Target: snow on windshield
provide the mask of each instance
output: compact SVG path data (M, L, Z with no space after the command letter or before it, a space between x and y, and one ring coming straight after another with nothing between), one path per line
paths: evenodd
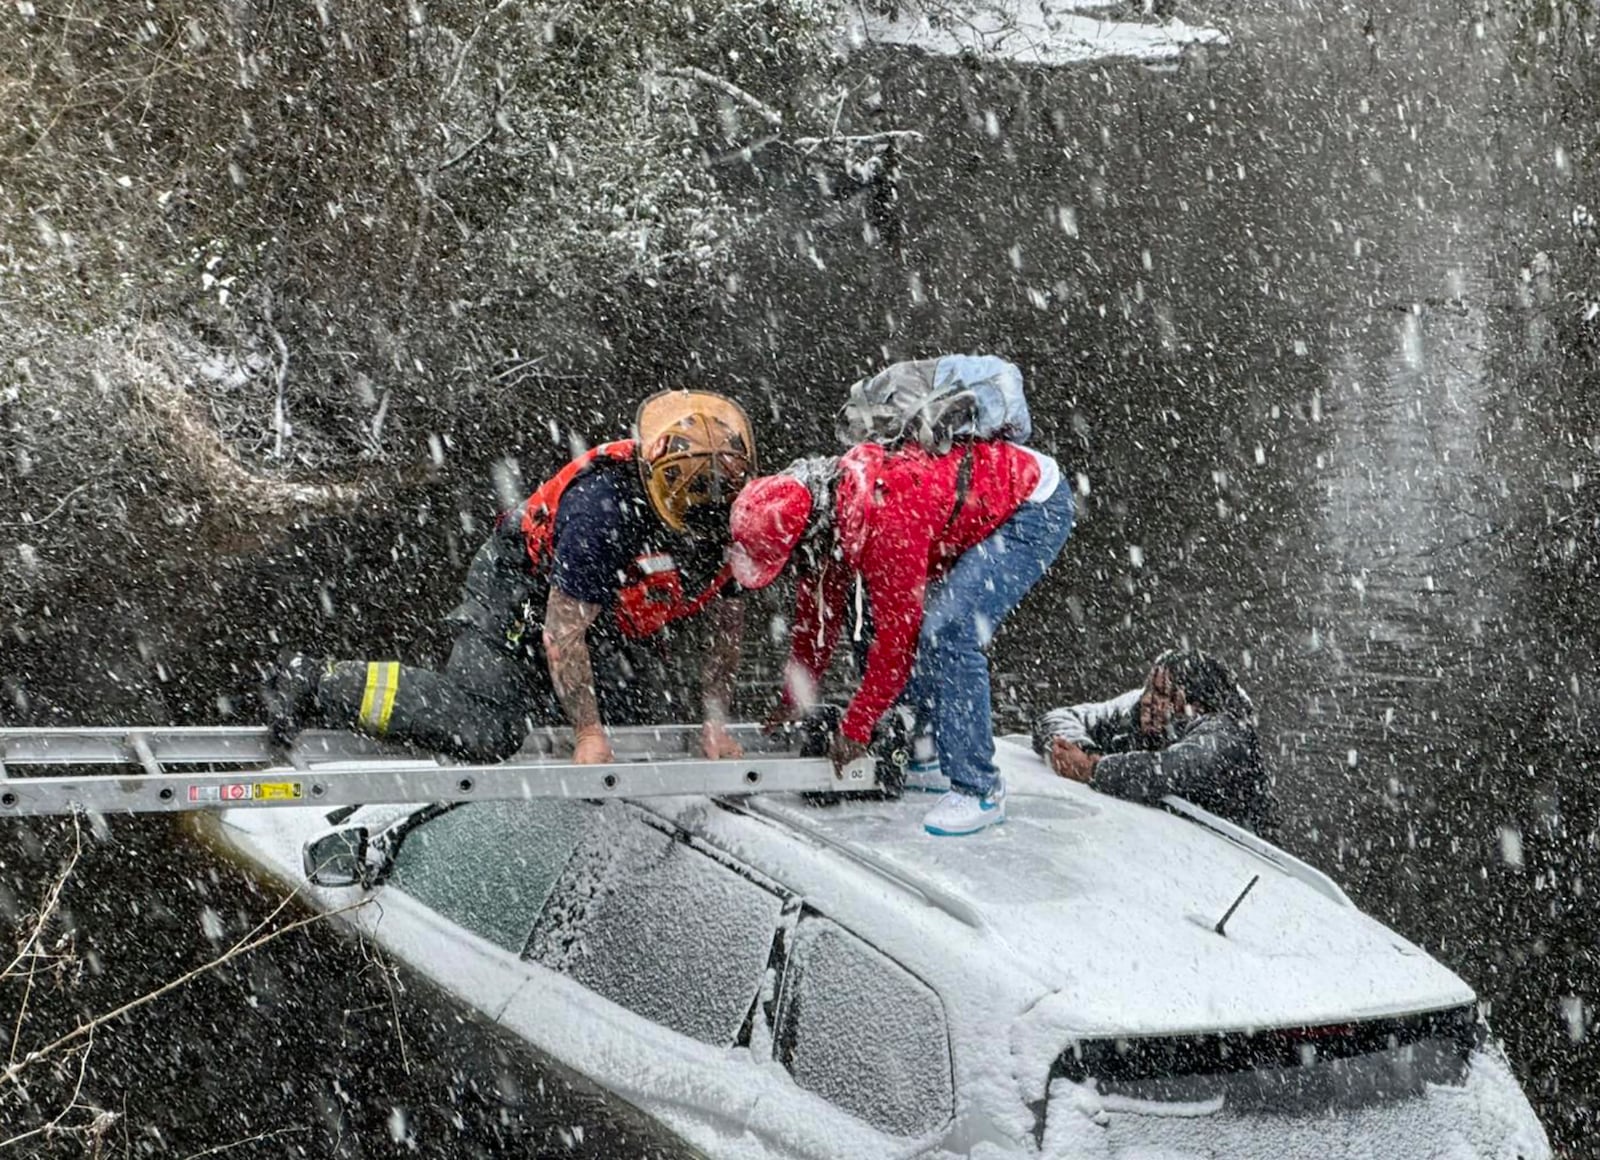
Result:
M594 812L589 830L554 889L533 933L526 956L567 975L626 1008L707 1044L732 1045L759 989L781 904L778 897L648 824L631 808L614 804Z
M944 1012L936 995L902 969L829 921L813 917L799 927L791 967L796 974L784 994L784 1010L778 1035L780 1057L799 1084L883 1130L902 1136L917 1136L942 1126L952 1115L953 1092Z

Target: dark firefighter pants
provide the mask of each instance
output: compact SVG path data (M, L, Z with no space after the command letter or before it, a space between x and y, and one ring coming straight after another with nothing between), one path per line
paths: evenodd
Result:
M346 728L466 760L493 763L516 753L532 726L565 724L541 651L511 650L470 624L460 629L443 672L387 661L336 661L323 670L316 693L318 716L327 727ZM660 715L662 679L650 651L605 632L591 631L589 644L602 721L609 725L648 724L646 689Z

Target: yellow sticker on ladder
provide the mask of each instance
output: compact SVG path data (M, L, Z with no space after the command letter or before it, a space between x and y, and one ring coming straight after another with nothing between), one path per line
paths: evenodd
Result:
M302 783L297 781L290 782L258 782L253 784L253 798L257 800L276 801L297 800L302 797Z

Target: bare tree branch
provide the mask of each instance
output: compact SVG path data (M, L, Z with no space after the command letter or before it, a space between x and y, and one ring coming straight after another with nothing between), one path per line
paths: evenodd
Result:
M498 133L498 121L491 115L488 128L454 156L442 162L434 168L434 173L443 173L466 161L482 146L493 138ZM426 192L433 194L431 187Z
M72 498L87 488L89 484L84 482L68 491L50 512L39 520L29 520L14 522L0 522L0 528L33 528L41 526L48 522L63 509Z
M772 127L780 130L784 124L783 115L746 90L721 77L694 66L681 66L662 70L662 75L694 81L717 90L753 111Z
M272 1130L211 1147L189 1155L183 1160L200 1160L204 1157L218 1155L244 1145L272 1139L280 1136L308 1132L309 1128L301 1126L292 1126Z
M151 991L112 1010L87 1021L45 1046L29 1053L0 1072L0 1086L13 1082L28 1068L93 1033L96 1028L146 1005L233 960L296 930L329 918L360 909L372 904L373 898L364 898L340 908L307 916L248 941L241 940L226 952ZM295 895L289 895L273 913L280 911ZM259 930L268 919L254 929Z
M80 1050L77 1075L73 1091L67 1102L53 1119L41 1126L0 1141L0 1149L5 1149L39 1136L47 1137L57 1133L70 1134L80 1133L93 1138L103 1137L120 1116L93 1105L79 1105L79 1100L93 1043L92 1033L88 1043ZM62 1123L68 1115L80 1108L93 1114L88 1123L62 1127Z
M818 137L800 137L788 142L794 149L809 150L824 145L866 145L885 144L902 141L922 141L925 135L915 130L887 130L875 133L856 135L833 135Z
M441 93L446 95L453 91L459 83L465 62L475 45L494 17L515 4L515 0L500 0L493 8L483 13L476 27L458 49L450 78L443 88Z
M37 960L37 956L30 956L23 996L18 1006L8 1056L8 1065L15 1062L27 1011L31 1000Z
M39 941L48 923L58 907L63 889L82 852L81 830L76 812L73 816L74 836L74 848L66 864L58 873L47 893L29 935L20 947L16 956L0 973L0 981L11 977L21 962L33 953L33 948Z
M274 444L272 455L274 459L282 459L288 421L287 417L286 390L289 369L290 355L287 344L275 324L273 314L273 296L270 288L265 288L261 313L262 322L278 353L279 361L275 376L275 399L273 413Z
M253 513L287 514L300 510L338 507L359 501L365 493L361 485L341 482L301 483L255 474L231 454L214 427L195 416L191 404L180 384L184 374L157 342L150 362L136 350L124 355L125 361L117 368L123 375L135 404L143 407L154 421L153 431L173 447L195 482L218 504Z
M748 163L757 154L774 144L783 144L781 133L774 132L734 149L707 157L704 162L705 168L710 169L737 162Z
M378 970L382 978L389 997L391 1014L396 1035L400 1048L402 1067L406 1075L411 1074L408 1052L392 977L393 968L382 958L381 953L369 953L367 941L363 938L360 942L364 959Z

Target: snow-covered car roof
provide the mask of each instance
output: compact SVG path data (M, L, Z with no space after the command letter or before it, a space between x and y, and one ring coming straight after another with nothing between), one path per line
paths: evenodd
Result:
M898 801L847 801L820 809L788 796L751 799L746 820L707 811L700 799L673 799L669 810L681 824L759 866L837 917L868 925L878 943L912 967L937 976L957 933L1037 988L1035 1007L1017 1027L1017 1052L1042 1067L1069 1041L1080 1037L1158 1035L1325 1024L1446 1008L1474 1002L1472 988L1422 950L1349 904L1333 885L1287 856L1268 858L1176 814L1110 798L1052 775L1025 744L1006 739L996 749L1008 786L1008 821L991 832L968 838L931 837L919 823L932 798L913 793ZM898 925L871 913L874 897L900 909ZM1260 876L1218 935L1216 923L1256 876ZM763 839L755 826L797 836L799 841ZM902 940L883 932L891 924L904 929Z

